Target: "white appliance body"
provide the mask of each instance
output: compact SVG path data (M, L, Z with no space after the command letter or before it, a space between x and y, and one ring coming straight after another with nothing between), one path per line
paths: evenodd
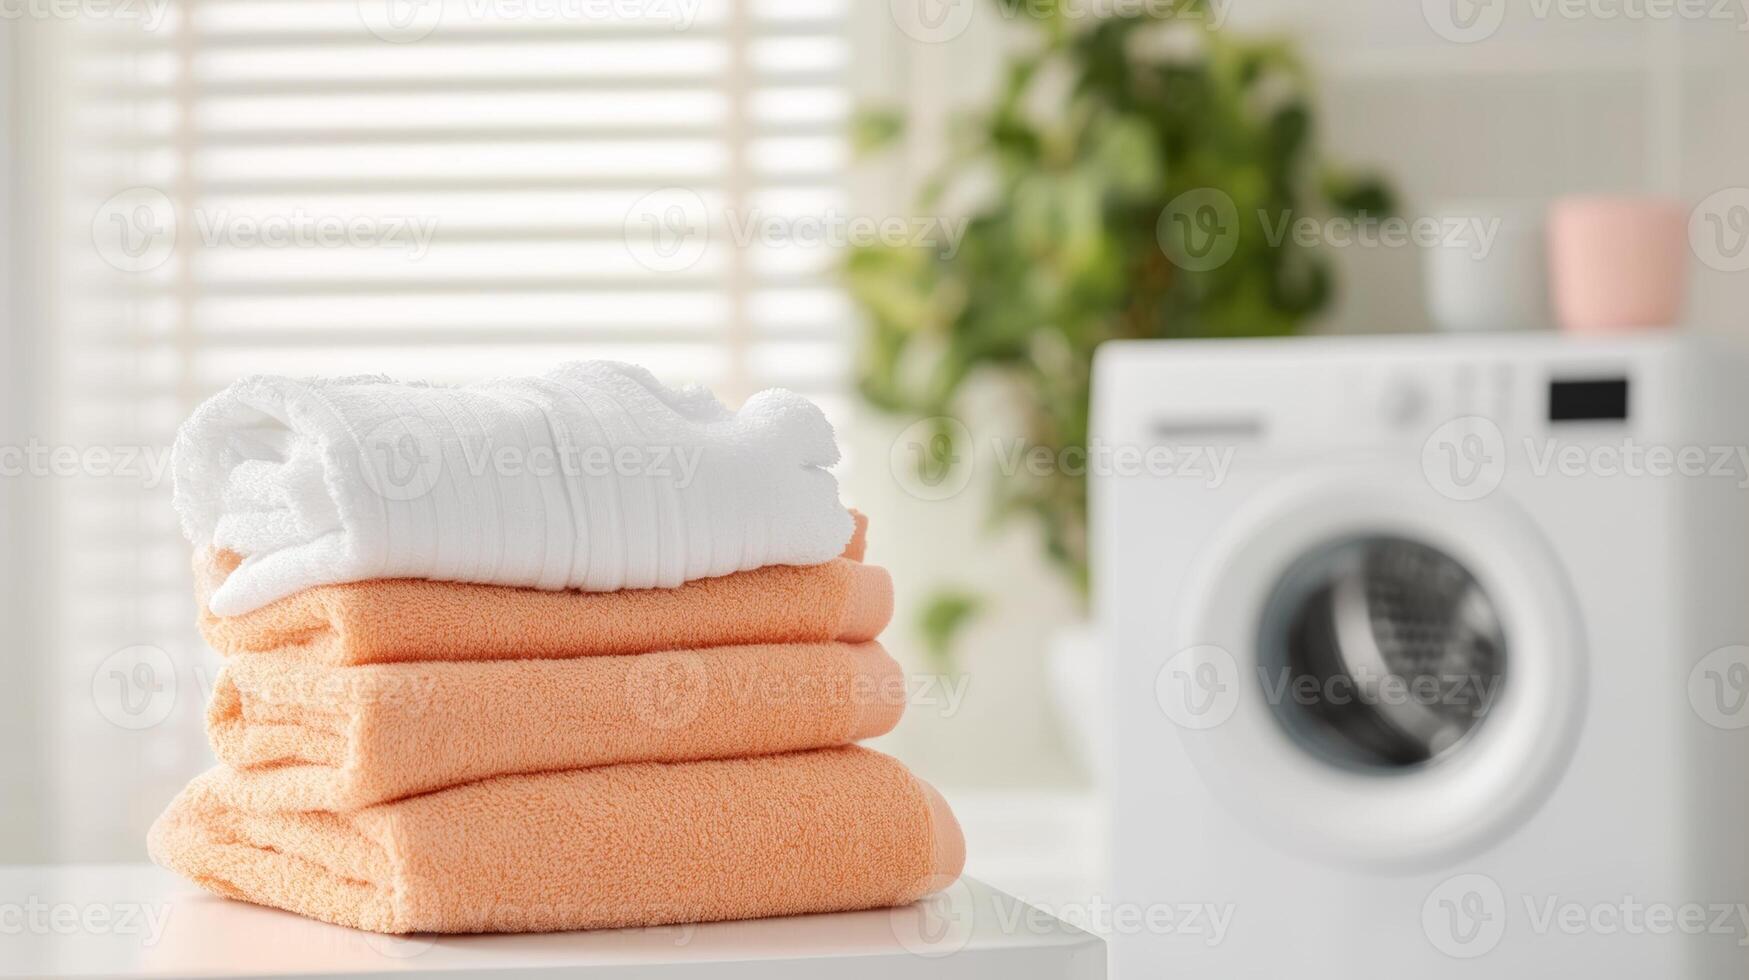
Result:
M1111 461L1093 469L1092 508L1096 613L1111 663L1116 749L1113 842L1114 978L1168 978L1721 977L1749 973L1749 707L1749 564L1748 375L1732 350L1673 334L1591 343L1549 336L1355 338L1117 343L1101 348L1096 367L1093 445ZM1383 536L1421 543L1458 561L1492 602L1503 638L1503 670L1486 712L1465 736L1427 762L1395 765L1332 758L1313 749L1291 720L1330 689L1291 689L1267 610L1291 567L1332 544Z

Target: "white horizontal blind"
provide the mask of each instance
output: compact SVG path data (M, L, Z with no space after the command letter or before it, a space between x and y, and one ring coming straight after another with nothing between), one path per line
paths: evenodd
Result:
M770 384L802 390L840 417L850 315L832 280L840 250L790 236L796 220L843 214L848 0L187 0L163 7L141 0L144 20L81 24L60 34L66 112L61 131L68 240L56 326L55 443L165 449L176 424L202 398L245 373L382 374L447 381L539 371L563 359L602 357L640 362L668 381L708 383L732 403ZM82 860L138 856L141 840L113 828L142 828L180 782L207 762L199 720L212 665L193 634L186 551L169 511L167 483L84 471L54 495L53 609L66 754L80 764L60 786L62 812L124 812L123 817L61 827L60 851ZM152 715L150 678L112 652L140 644L163 649L175 668L175 704L162 724L125 727Z

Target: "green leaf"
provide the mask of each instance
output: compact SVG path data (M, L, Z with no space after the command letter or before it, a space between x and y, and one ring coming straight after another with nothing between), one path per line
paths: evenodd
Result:
M1145 118L1126 114L1112 119L1098 129L1092 141L1090 170L1104 182L1109 200L1132 200L1156 194L1164 182L1164 170L1154 130Z
M1377 218L1389 217L1398 214L1398 204L1394 191L1384 179L1374 174L1356 175L1333 169L1325 177L1324 192L1334 209L1343 214L1353 216L1364 214Z
M939 590L927 601L918 618L918 628L925 645L926 655L934 668L946 671L953 665L952 652L956 638L977 616L984 608L985 600L978 594L959 588L950 587Z
M866 157L892 147L904 133L905 123L903 114L895 109L879 107L864 107L856 110L850 121L850 139L854 153L861 157Z
M956 251L872 246L850 250L842 271L847 290L864 316L857 386L872 405L913 416L962 415L968 385L993 383L1007 393L1015 429L1029 443L1056 453L1087 445L1093 349L1106 339L1263 336L1295 333L1328 306L1337 286L1327 256L1290 238L1270 244L1258 222L1329 213L1386 218L1398 210L1390 182L1326 159L1318 142L1316 91L1294 44L1285 38L1236 35L1187 18L1207 13L1206 0L1124 16L1074 18L1061 0L996 0L1011 22L1028 26L1031 40L1014 45L996 93L974 111L953 117L941 165L922 180L920 210L969 218ZM1083 597L1087 586L1087 488L1085 478L1057 469L993 480L988 523L1027 522L1038 532L1045 556ZM1180 195L1209 188L1230 197L1241 221L1231 257L1213 268L1183 268L1162 249L1157 233L1163 211ZM977 608L976 596L950 590L925 610L925 629L941 657ZM873 109L853 124L858 147L886 145L902 132L897 116Z

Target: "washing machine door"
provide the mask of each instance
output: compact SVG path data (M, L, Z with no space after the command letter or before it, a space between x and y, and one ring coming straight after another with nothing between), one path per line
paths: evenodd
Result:
M1577 736L1586 704L1583 638L1576 607L1558 558L1531 518L1501 493L1482 501L1452 501L1428 492L1425 482L1364 468L1286 478L1252 501L1200 554L1176 609L1173 653L1156 676L1157 701L1176 724L1201 776L1240 819L1260 825L1261 836L1350 865L1357 861L1411 869L1477 850L1529 816L1561 776Z

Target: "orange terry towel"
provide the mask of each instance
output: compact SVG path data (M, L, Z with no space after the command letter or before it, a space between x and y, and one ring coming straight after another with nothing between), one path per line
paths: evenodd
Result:
M874 640L892 617L893 587L887 571L846 557L815 566L773 566L688 583L677 588L599 592L557 591L407 579L379 580L311 588L240 616L216 617L202 605L200 628L207 642L222 655L273 651L340 665L394 662L550 658L641 653L722 645ZM207 589L236 564L236 555L208 554L196 562L196 577Z
M224 783L237 777L221 767L196 778L159 820L148 837L153 859L219 894L288 910L338 924L383 932L512 932L653 925L859 909L905 904L945 885L958 875L965 859L962 833L940 795L890 757L854 746L772 756L681 764L644 763L491 779L347 813L249 812L225 804Z
M398 663L335 667L280 656L233 658L220 671L207 714L213 750L237 774L214 785L227 802L249 810L345 810L493 776L643 761L679 761L777 753L845 744L891 731L903 711L906 691L900 666L876 643L767 645L551 660Z
M196 554L194 574L200 629L208 644L223 655L271 651L337 665L397 662L551 658L642 653L723 645L874 640L889 622L893 607L893 583L884 568L862 564L867 542L867 517L852 510L854 532L840 558L813 566L771 566L687 583L676 588L596 592L558 591L412 579L383 579L310 588L239 616L215 616L206 600L243 559L234 553L209 551Z

